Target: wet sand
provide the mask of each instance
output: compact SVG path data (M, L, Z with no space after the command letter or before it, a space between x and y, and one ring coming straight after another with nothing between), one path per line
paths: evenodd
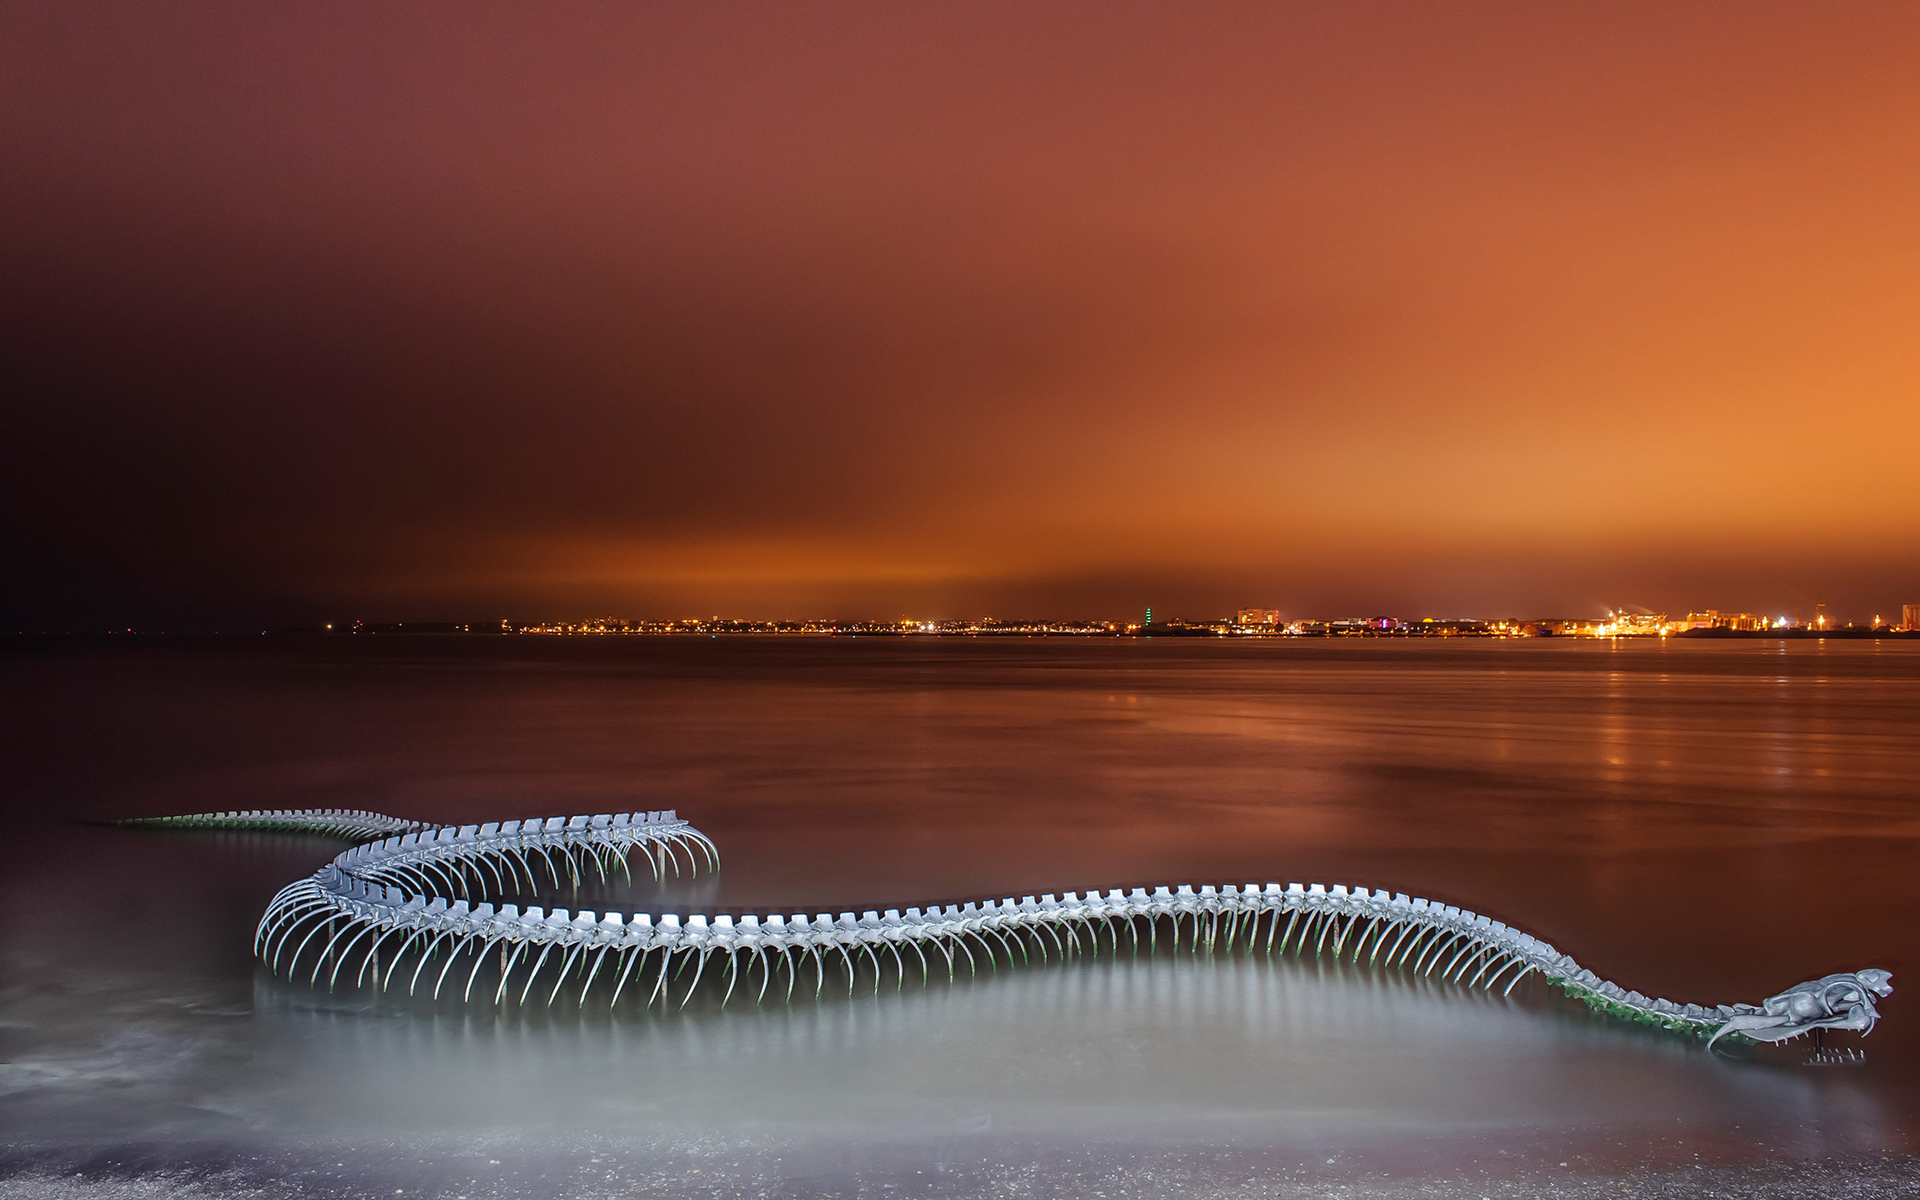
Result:
M217 1145L9 1148L0 1155L0 1197L82 1200L183 1196L227 1200L350 1200L395 1195L433 1200L501 1200L525 1196L614 1197L870 1198L1055 1197L1071 1200L1362 1198L1384 1200L1467 1197L1874 1199L1920 1195L1920 1160L1905 1154L1806 1159L1781 1156L1690 1159L1671 1146L1638 1159L1610 1146L1600 1170L1580 1148L1494 1145L1469 1136L1364 1150L1342 1142L1259 1150L1232 1146L1137 1147L1095 1146L1051 1147L975 1134L882 1147L843 1143L829 1147L718 1135L691 1143L588 1134L537 1139L506 1137L302 1144L266 1158Z

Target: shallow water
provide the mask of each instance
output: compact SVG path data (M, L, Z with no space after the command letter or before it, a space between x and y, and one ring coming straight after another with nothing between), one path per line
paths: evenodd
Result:
M854 1183L952 1170L1023 1139L1059 1157L1106 1147L1235 1147L1268 1170L1352 1158L1419 1174L1471 1151L1609 1170L1629 1161L1866 1155L1909 1149L1920 1110L1920 1032L1897 989L1859 1067L1808 1068L1801 1052L1710 1057L1690 1042L1605 1022L1538 988L1500 999L1394 973L1243 954L1105 958L758 1007L701 1002L685 1013L469 1006L274 981L248 955L252 925L272 892L342 848L319 838L138 832L73 821L223 808L362 807L444 822L675 806L722 846L720 873L589 905L768 912L866 907L1165 882L1343 881L1441 898L1533 931L1624 986L1685 1001L1751 1000L1830 970L1906 966L1918 943L1920 647L1910 643L1684 643L381 639L15 644L0 665L5 793L16 823L1 852L0 1125L17 1145L211 1145L267 1156L344 1139L616 1135L682 1151L716 1137L778 1178L831 1150Z

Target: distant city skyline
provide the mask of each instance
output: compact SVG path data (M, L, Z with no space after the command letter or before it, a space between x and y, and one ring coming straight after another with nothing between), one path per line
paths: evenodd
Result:
M936 617L759 619L720 615L674 618L603 617L580 619L449 621L434 620L388 621L353 619L259 630L243 626L210 632L343 635L422 634L597 636L708 634L878 634L901 635L1007 634L1102 636L1209 633L1224 636L1365 636L1622 637L1807 635L1877 633L1920 633L1920 603L1902 605L1897 618L1873 617L1865 623L1841 620L1817 605L1812 619L1706 609L1680 615L1618 610L1601 617L1399 617L1393 616L1289 617L1274 609L1243 608L1228 616L1194 618L1143 610L1139 620L1056 617L982 617L957 619ZM63 632L134 634L208 631L143 627L73 627Z

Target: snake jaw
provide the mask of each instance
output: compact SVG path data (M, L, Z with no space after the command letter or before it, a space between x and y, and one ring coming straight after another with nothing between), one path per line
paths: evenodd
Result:
M1880 1018L1872 999L1892 994L1891 972L1870 968L1855 972L1839 973L1801 984L1766 999L1758 1006L1743 1006L1709 1038L1708 1048L1730 1033L1755 1041L1780 1043L1817 1030L1832 1029L1868 1034Z

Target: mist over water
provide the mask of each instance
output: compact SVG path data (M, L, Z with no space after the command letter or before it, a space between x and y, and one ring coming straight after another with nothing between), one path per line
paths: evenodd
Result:
M4 660L5 792L14 824L0 857L0 1124L21 1144L217 1143L272 1154L314 1138L557 1137L595 1130L683 1149L719 1136L742 1155L830 1148L899 1172L942 1171L1023 1138L1054 1148L1243 1146L1288 1163L1349 1154L1439 1162L1462 1137L1487 1154L1582 1156L1831 1154L1905 1149L1916 1127L1920 1035L1904 1001L1916 944L1920 649L1910 644L915 641L375 640L16 645ZM1624 986L1682 1001L1749 1001L1833 970L1887 966L1897 986L1859 1068L1805 1068L1801 1051L1708 1057L1695 1043L1609 1023L1531 984L1504 999L1390 971L1228 952L1091 959L846 989L760 1006L703 995L682 1013L575 994L501 1006L274 980L249 955L253 924L274 891L344 848L322 838L139 831L73 823L109 817L272 807L356 807L445 822L673 807L719 842L719 873L550 896L570 908L809 913L1166 882L1341 882L1422 894L1490 914L1544 938Z

